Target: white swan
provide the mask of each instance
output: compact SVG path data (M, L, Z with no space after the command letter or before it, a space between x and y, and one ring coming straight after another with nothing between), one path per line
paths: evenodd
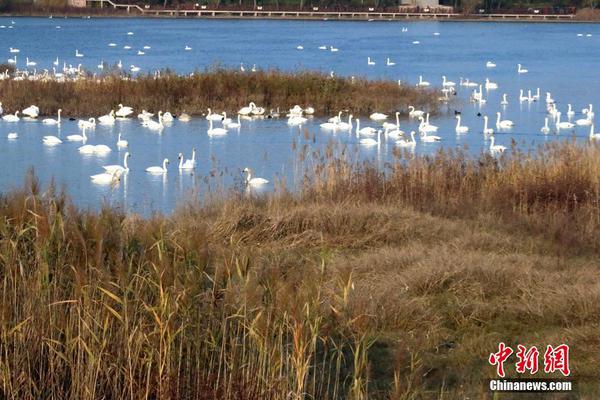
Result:
M141 110L143 111L137 115L138 119L145 120L147 120L154 116L154 114L149 112L145 110Z
M396 64L395 62L391 61L392 60L388 57L386 60L386 66L395 66Z
M170 122L174 121L174 118L172 114L168 111L166 112L164 112L162 116L162 121L165 122Z
M75 57L80 58L84 57L85 56L81 53L80 53L78 49L76 49L75 56Z
M288 125L295 126L304 124L307 120L307 118L300 116L290 116L287 122Z
M227 115L225 111L222 113L222 117L221 121L222 125L227 125L232 122L232 119L227 117Z
M192 153L192 158L184 161L183 153L179 153L179 160L180 160L179 164L179 168L180 170L185 169L191 169L195 168L196 164L196 159L195 161L196 154L196 150L197 149L193 148Z
M209 121L209 129L207 130L207 134L210 136L219 136L226 135L228 131L224 128L213 128L213 121L211 118Z
M560 121L561 117L561 112L557 112L556 114L557 122L556 120L556 125L557 129L571 129L575 127L576 126L572 123L567 121L563 122Z
M497 112L497 116L496 127L499 129L509 129L513 127L514 126L514 122L510 120L501 120L501 113L499 112Z
M62 143L62 140L55 136L44 136L43 139L43 143L46 145L50 146L54 146Z
M94 153L97 154L106 154L112 151L108 146L101 144L99 145L95 145L94 148Z
M494 136L491 136L490 140L491 140L490 144L490 148L489 148L492 153L503 152L506 150L506 147L501 145L496 145Z
M162 167L160 166L153 166L146 168L145 172L156 174L162 174L167 172L167 166L169 163L169 161L166 157L163 161Z
M543 127L539 130L543 133L546 134L550 131L548 124L548 119L549 118L545 117L545 123Z
M414 118L423 117L425 114L425 112L421 110L416 110L414 106L413 107L412 105L408 107L409 111L409 117Z
M242 107L242 108L238 110L238 114L243 115L248 115L252 113L252 110L257 106L252 102L250 102L248 106Z
M337 129L340 130L351 130L353 127L352 123L353 115L350 114L348 118L348 122L340 121L337 125Z
M336 124L340 122L341 120L342 111L339 111L338 115L335 116L328 119L328 122Z
M420 122L419 126L419 130L421 133L426 132L424 133L431 132L437 132L438 128L438 127L429 123L429 113L426 114L426 119L422 119L424 118L422 117L419 118Z
M364 138L359 140L359 144L367 146L379 145L381 142L381 130L378 130L377 133L377 140L376 140L372 138Z
M397 145L401 147L412 147L416 146L415 133L415 131L411 131L410 135L412 139L408 140L408 139L403 140L399 140L395 142L396 144Z
M469 130L468 126L461 126L461 115L458 115L456 116L457 122L455 130L458 133L467 133Z
M428 143L441 141L441 137L434 135L430 135L426 132L424 131L422 132L421 133L421 140L422 142L426 142Z
M569 118L574 116L575 113L572 108L572 106L569 102L568 107L567 113L566 113Z
M85 133L86 129L84 127L82 135L77 134L69 135L66 138L67 141L80 141L85 143L87 140L88 139Z
M124 172L129 171L128 162L128 158L130 157L130 153L126 152L124 156L124 158L123 165L111 165L103 166L102 168L108 173L112 173L115 171Z
M593 119L589 116L589 112L588 115L586 118L576 120L576 125L581 126L588 126L592 125L593 121Z
M116 117L123 118L125 118L133 114L133 110L131 107L127 106L123 106L123 104L119 104L118 106L119 108L115 113Z
M87 120L79 120L78 123L78 127L81 128L91 129L95 129L96 125L96 119L92 117Z
M528 96L524 96L524 90L522 89L520 89L519 98L519 102L521 103L525 102L529 102L529 100L530 100Z
M553 98L552 97L550 92L546 92L546 104L554 104L555 102Z
M82 154L93 154L95 149L95 146L93 145L85 145L78 148L78 152Z
M57 118L57 119L50 118L46 118L42 120L43 125L44 124L53 125L60 125L61 123L61 117L62 109L58 109Z
M483 117L484 121L484 125L483 132L485 135L490 135L494 133L494 131L493 129L488 127L488 117L487 115Z
M239 113L237 117L237 122L233 121L232 122L230 118L230 122L226 124L227 128L240 128L241 126L241 116Z
M376 64L375 61L373 61L370 57L369 55L367 62L368 65L371 66L375 65Z
M9 52L14 54L15 53L20 53L20 50L17 48L10 47L9 50Z
M219 121L222 119L222 115L220 114L212 113L212 112L211 108L208 108L208 114L206 115L206 119L210 121Z
M523 74L528 73L528 70L524 68L523 68L521 64L517 64L518 68L517 70L518 74Z
M250 168L246 167L243 171L247 174L246 179L246 184L252 186L256 186L265 184L269 183L269 181L263 178L258 177L254 178L252 178L252 171Z
M388 115L381 113L375 112L370 115L370 119L377 121L379 121L384 120L388 118Z
M486 67L489 68L495 68L497 66L496 63L495 63L491 61L487 61L486 63Z
M365 127L361 128L360 125L360 121L357 117L356 122L356 134L359 135L359 134L366 135L373 135L377 133L377 131L375 128L371 127Z
M191 116L188 114L184 112L182 112L179 116L178 118L180 122L187 122L191 121Z
M486 90L489 90L498 89L498 84L489 80L489 78L486 78L485 81L485 86Z
M442 77L443 80L442 85L444 87L453 87L457 84L455 82L451 81L447 81L447 79L445 75L443 76Z
M22 110L22 112L21 113L31 118L37 118L39 114L39 109L37 106L33 105L32 105Z
M143 122L143 125L148 128L152 130L162 130L164 127L162 120L162 111L158 111L158 122L151 119L148 119Z
M128 147L128 141L123 139L121 133L118 134L118 139L116 143L117 147L121 148L126 147Z
M7 135L7 139L14 140L12 139L16 139L18 138L18 134L16 132L12 132Z
M31 67L33 67L37 65L37 63L33 61L30 61L28 57L26 57L26 66Z
M111 109L110 113L102 116L98 117L98 122L103 125L114 125L116 120L115 115L115 111Z
M110 184L117 183L120 179L121 171L116 170L111 172L106 172L98 174L93 175L89 176L93 183L100 184Z
M596 140L600 139L600 133L594 133L594 125L592 124L590 128L590 132L589 137L591 139Z
M404 132L401 130L395 127L391 128L392 127L386 127L384 131L384 136L386 137L390 137L397 140L398 139L404 136Z
M503 106L505 106L509 104L507 98L507 94L505 93L504 92L502 100L500 104ZM522 92L521 93L522 95Z
M395 113L396 123L385 122L381 125L386 129L398 129L400 128L399 115L401 113L397 112Z
M17 122L21 119L18 117L19 111L16 111L14 115L13 114L9 114L2 116L2 119L7 122Z
M426 81L423 80L422 75L419 75L419 81L416 85L416 86L421 87L426 87L430 86L430 82Z

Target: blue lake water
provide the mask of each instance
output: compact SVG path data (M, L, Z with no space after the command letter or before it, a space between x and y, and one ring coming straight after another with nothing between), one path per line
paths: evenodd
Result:
M146 72L168 67L184 74L216 64L240 68L277 68L286 70L315 69L340 75L392 79L414 84L420 74L433 85L440 86L442 74L457 83L458 97L449 113L432 119L442 139L439 143L417 143L414 154L430 154L441 148L466 148L475 155L489 147L489 139L482 135L483 120L477 113L489 115L493 126L497 110L515 123L514 129L496 133L496 143L509 146L513 138L524 149L574 136L583 143L591 129L587 126L543 135L540 131L546 117L545 92L550 91L565 119L567 102L577 111L572 120L583 118L580 110L590 104L600 104L600 81L597 77L600 42L600 25L590 24L420 22L258 21L198 20L0 18L1 57L10 58L9 46L18 48L17 67L24 69L26 57L36 62L38 70L51 69L57 56L60 66L82 64L86 69L96 71L99 63L136 65ZM43 146L42 135L55 135L63 138L78 131L76 122L66 121L59 128L25 120L15 123L0 121L0 156L5 168L0 176L0 191L21 185L28 169L33 166L44 184L53 179L65 187L79 206L96 208L104 202L123 205L127 210L147 214L154 211L170 212L183 198L217 188L228 188L241 181L241 169L248 166L254 169L257 175L273 181L284 177L289 187L296 183L300 174L292 144L309 144L312 149L324 148L331 141L349 146L359 157L383 163L393 157L394 141L388 140L375 147L360 146L355 135L320 130L321 119L310 120L305 126L316 139L307 141L299 127L288 127L286 119L242 121L242 128L232 130L224 137L208 137L206 119L197 118L187 123L175 121L159 135L141 127L137 119L120 120L113 126L100 126L88 134L90 144L108 144L113 151L104 157L80 155L77 150L78 144L65 142L55 147ZM117 187L95 185L90 180L90 175L102 172L102 165L121 163L125 150L131 151L130 171ZM458 85L460 76L481 83L487 78L499 85L497 90L483 91L488 103L482 105L469 103L468 98L472 90ZM193 146L197 149L198 166L193 173L178 173L177 154L182 151L188 159ZM543 101L522 104L518 101L519 89L535 91L539 86ZM146 167L160 164L165 157L170 158L169 172L163 176L153 176L143 171ZM462 111L463 124L471 127L468 134L456 135L453 109ZM129 142L129 149L120 150L114 145L119 131ZM402 130L409 132L417 127L417 121L401 120ZM338 47L338 52L318 50L323 45ZM517 74L517 63L522 63L529 73ZM508 95L509 104L501 107L500 102L503 92ZM9 132L19 133L16 140L5 139ZM485 67L489 59L498 65L493 70ZM395 62L396 66L385 66L387 56ZM371 57L377 64L368 67L366 57ZM362 125L377 126L375 122L362 120ZM111 110L98 110L98 117ZM76 49L85 56L75 57ZM142 49L146 55L136 55Z

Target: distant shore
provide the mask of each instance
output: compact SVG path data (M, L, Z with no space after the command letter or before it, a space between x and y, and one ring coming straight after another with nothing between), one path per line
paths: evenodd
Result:
M321 21L325 20L386 22L393 21L429 21L470 22L569 22L573 23L592 22L600 22L600 10L581 9L575 14L524 14L502 13L468 14L436 11L426 12L416 12L362 11L317 10L318 11L270 10L197 9L182 8L174 9L163 9L159 8L143 9L136 5L116 4L117 8L107 5L103 7L73 8L52 8L22 7L0 14L5 17L26 17L85 18L89 17L100 18L176 18L199 19L288 20L310 20Z

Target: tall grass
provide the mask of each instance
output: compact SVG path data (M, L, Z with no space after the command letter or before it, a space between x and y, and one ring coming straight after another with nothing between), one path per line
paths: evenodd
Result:
M77 210L63 193L41 188L33 177L22 190L5 194L0 201L0 387L4 398L57 398L342 399L485 398L485 380L494 374L486 359L499 341L539 345L567 342L572 346L571 363L580 397L598 393L597 331L600 314L598 262L600 148L563 143L542 148L536 155L516 153L498 160L485 156L474 160L457 153L443 153L418 159L403 154L383 171L351 160L342 150L316 156L303 188L296 194L281 192L265 198L235 196L205 205L184 205L171 215L143 218L106 207L97 213Z
M430 90L421 90L391 81L342 78L314 72L289 73L275 70L251 72L242 72L215 67L202 72L196 73L192 76L181 76L166 72L161 77L147 76L125 79L121 76L108 74L101 77L64 82L49 80L19 81L7 80L0 82L4 109L12 112L34 104L39 107L42 114L55 114L60 107L67 116L87 116L107 112L121 103L133 107L137 110L168 111L176 113L204 114L210 106L214 111L234 113L252 101L268 110L279 108L284 113L296 104L314 107L316 115L329 115L342 110L348 110L357 116L371 113L375 111L391 113L397 111L406 112L409 104L436 112L438 104L436 91Z

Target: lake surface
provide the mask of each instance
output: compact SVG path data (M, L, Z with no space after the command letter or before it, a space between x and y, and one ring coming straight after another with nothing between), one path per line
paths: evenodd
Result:
M582 118L581 110L589 104L600 104L600 81L597 77L600 42L600 26L592 24L420 22L264 21L114 19L0 18L0 36L6 48L0 50L0 57L12 58L9 47L18 48L17 67L24 69L26 56L37 63L35 68L51 70L57 56L61 65L81 65L95 72L99 63L134 65L146 72L168 67L180 73L189 73L216 64L239 68L242 63L248 72L253 66L286 70L315 69L340 75L393 79L415 84L420 74L434 86L441 86L442 75L457 83L457 100L447 114L432 119L442 140L436 143L417 143L414 154L430 154L441 148L463 148L475 155L487 149L490 141L482 134L483 120L478 113L489 115L493 129L497 111L516 123L513 129L496 133L496 143L509 147L513 138L523 150L548 142L573 137L586 142L590 128L586 126L544 134L540 132L546 116L545 92L551 92L565 120L567 103L571 103L576 113L571 120ZM75 122L65 120L59 128L25 120L15 123L0 121L0 156L4 166L0 179L0 191L20 186L31 166L44 184L53 179L60 185L64 185L77 204L85 208L96 208L105 202L121 205L128 210L147 214L155 211L170 212L180 200L209 190L226 189L241 182L241 168L252 167L257 175L272 181L263 190L270 190L275 179L285 179L289 187L298 182L299 170L293 146L307 144L313 150L322 149L331 141L350 147L360 159L373 159L382 164L393 157L394 141L388 140L376 147L361 146L356 135L320 130L321 119L310 120L305 126L314 138L306 139L301 128L288 126L285 117L278 120L243 120L241 130L233 129L224 137L207 136L207 120L199 117L187 123L175 121L158 134L140 126L138 119L120 120L113 126L99 126L89 134L89 144L108 144L113 151L104 157L80 155L77 150L80 144L66 142L56 147L43 146L42 135L56 135L62 138L79 131ZM102 172L102 165L121 163L126 150L133 154L129 161L131 170L119 185L113 188L93 184L88 176ZM473 89L458 85L461 76L482 83L486 77L500 86L497 90L484 91L486 104L472 104L467 100ZM198 166L193 173L177 171L177 156L180 151L189 159L192 146L197 149ZM519 89L535 91L539 87L542 93L541 102L519 103ZM163 176L146 174L145 167L161 164L164 157L170 158L169 172ZM470 127L469 133L456 135L453 109L462 111L463 124ZM115 145L118 132L129 141L129 148L120 150ZM401 120L402 130L408 132L417 128L417 121ZM509 104L501 107L500 102L503 92L508 95ZM526 74L517 74L517 62L529 70ZM10 131L20 135L15 141L5 138ZM339 51L319 50L321 45L334 46ZM497 68L485 68L488 60L496 62ZM375 122L362 120L361 125L378 126ZM367 57L371 57L377 64L367 66ZM385 66L388 56L396 66ZM98 110L98 117L111 110ZM85 56L75 58L76 49ZM142 49L146 55L136 55Z

